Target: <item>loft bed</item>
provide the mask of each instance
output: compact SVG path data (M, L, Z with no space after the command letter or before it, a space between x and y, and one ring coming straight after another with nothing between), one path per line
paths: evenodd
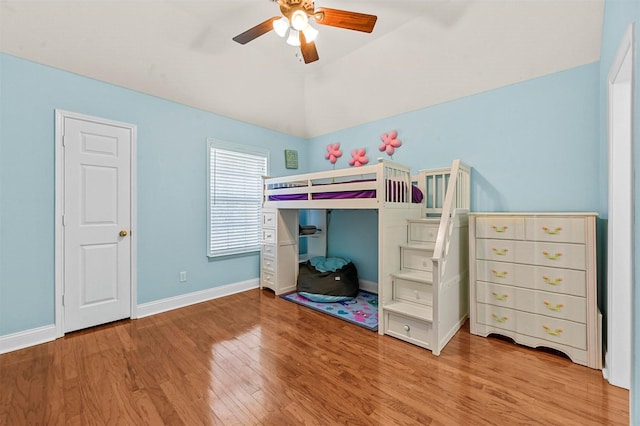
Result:
M450 167L423 171L413 177L408 167L388 160L380 160L376 165L280 177L265 177L263 181L263 221L260 288L271 288L277 295L295 291L299 268L298 243L300 239L298 210L318 211L336 209L376 209L378 213L378 281L376 290L378 294L379 334L393 336L430 350L437 355L463 324L469 313L468 288L468 216L470 200L469 188L470 168L455 159ZM316 254L326 255L326 229L316 239L325 243Z
M422 191L413 184L409 167L387 160L381 160L376 164L367 166L298 175L264 179L263 208L290 209L377 209L383 207L409 207L422 201Z

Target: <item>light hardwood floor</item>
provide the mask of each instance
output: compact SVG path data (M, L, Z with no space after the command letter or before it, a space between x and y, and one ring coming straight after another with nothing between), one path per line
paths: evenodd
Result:
M556 425L628 425L628 391L608 385L600 371L577 365L559 355L521 347L503 339L472 336L464 326L437 358L430 352L391 337L378 334L276 297L269 290L254 290L138 320L123 321L69 334L56 341L0 356L0 425L89 425L93 424L162 425L232 424L237 425L339 424L360 425L506 425L533 424Z

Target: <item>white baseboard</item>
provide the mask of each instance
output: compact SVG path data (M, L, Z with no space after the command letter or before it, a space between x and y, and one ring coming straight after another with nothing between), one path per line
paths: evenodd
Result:
M366 291L373 293L378 294L378 284L379 283L366 280L359 279L359 288Z
M254 279L213 288L177 296L147 303L137 305L136 310L136 318L140 318L168 311L187 306L237 293L257 288L259 287L259 278Z
M2 336L0 336L0 354L9 352L44 343L57 339L56 326L53 324L45 326L14 333Z

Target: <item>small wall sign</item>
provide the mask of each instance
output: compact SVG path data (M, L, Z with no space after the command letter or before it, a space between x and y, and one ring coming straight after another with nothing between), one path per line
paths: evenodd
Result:
M298 152L295 150L285 150L285 167L288 169L298 169Z

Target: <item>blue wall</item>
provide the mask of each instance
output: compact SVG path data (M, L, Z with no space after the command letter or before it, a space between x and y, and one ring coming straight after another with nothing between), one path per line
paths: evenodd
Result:
M54 208L55 190L54 167L54 109L61 109L138 125L137 191L138 199L138 303L144 303L258 277L259 255L212 261L207 258L206 175L206 138L212 137L225 141L266 148L271 151L271 175L282 175L297 172L284 167L284 149L298 149L301 171L307 167L307 144L298 138L234 120L6 55L0 55L0 205L0 336L54 323ZM188 271L187 283L178 283L178 271Z
M635 23L635 63L635 84L633 98L634 119L633 124L634 133L633 142L635 178L635 189L636 199L634 209L635 224L633 249L635 258L634 265L634 281L632 291L632 363L630 424L640 424L640 398L638 394L640 383L640 316L637 309L640 305L640 209L638 198L640 183L640 130L640 97L639 93L640 75L640 0L607 0L605 8L600 67L600 89L601 157L602 161L601 172L601 178L600 203L606 210L608 193L608 168L607 159L608 155L607 128L607 82L608 74L616 55L618 47L627 28L630 24Z
M394 154L393 159L411 167L413 172L424 169L448 166L455 157L472 166L472 211L599 211L600 164L599 117L599 63L594 63L569 70L397 116L312 139L309 163L312 170L329 170L331 165L323 156L328 143L340 142L344 153L335 166L347 168L352 149L365 147L371 163L378 157L389 157L378 151L381 133L396 129L403 144ZM377 281L376 263L371 264L368 259L377 259L376 246L365 242L357 246L351 233L335 232L333 223L329 230L329 244L332 254L343 247L352 248L354 261L362 278ZM376 220L366 213L353 212L349 215L361 216L360 229L369 224L368 232L377 236ZM356 259L365 259L361 266ZM361 229L359 235L366 233Z

